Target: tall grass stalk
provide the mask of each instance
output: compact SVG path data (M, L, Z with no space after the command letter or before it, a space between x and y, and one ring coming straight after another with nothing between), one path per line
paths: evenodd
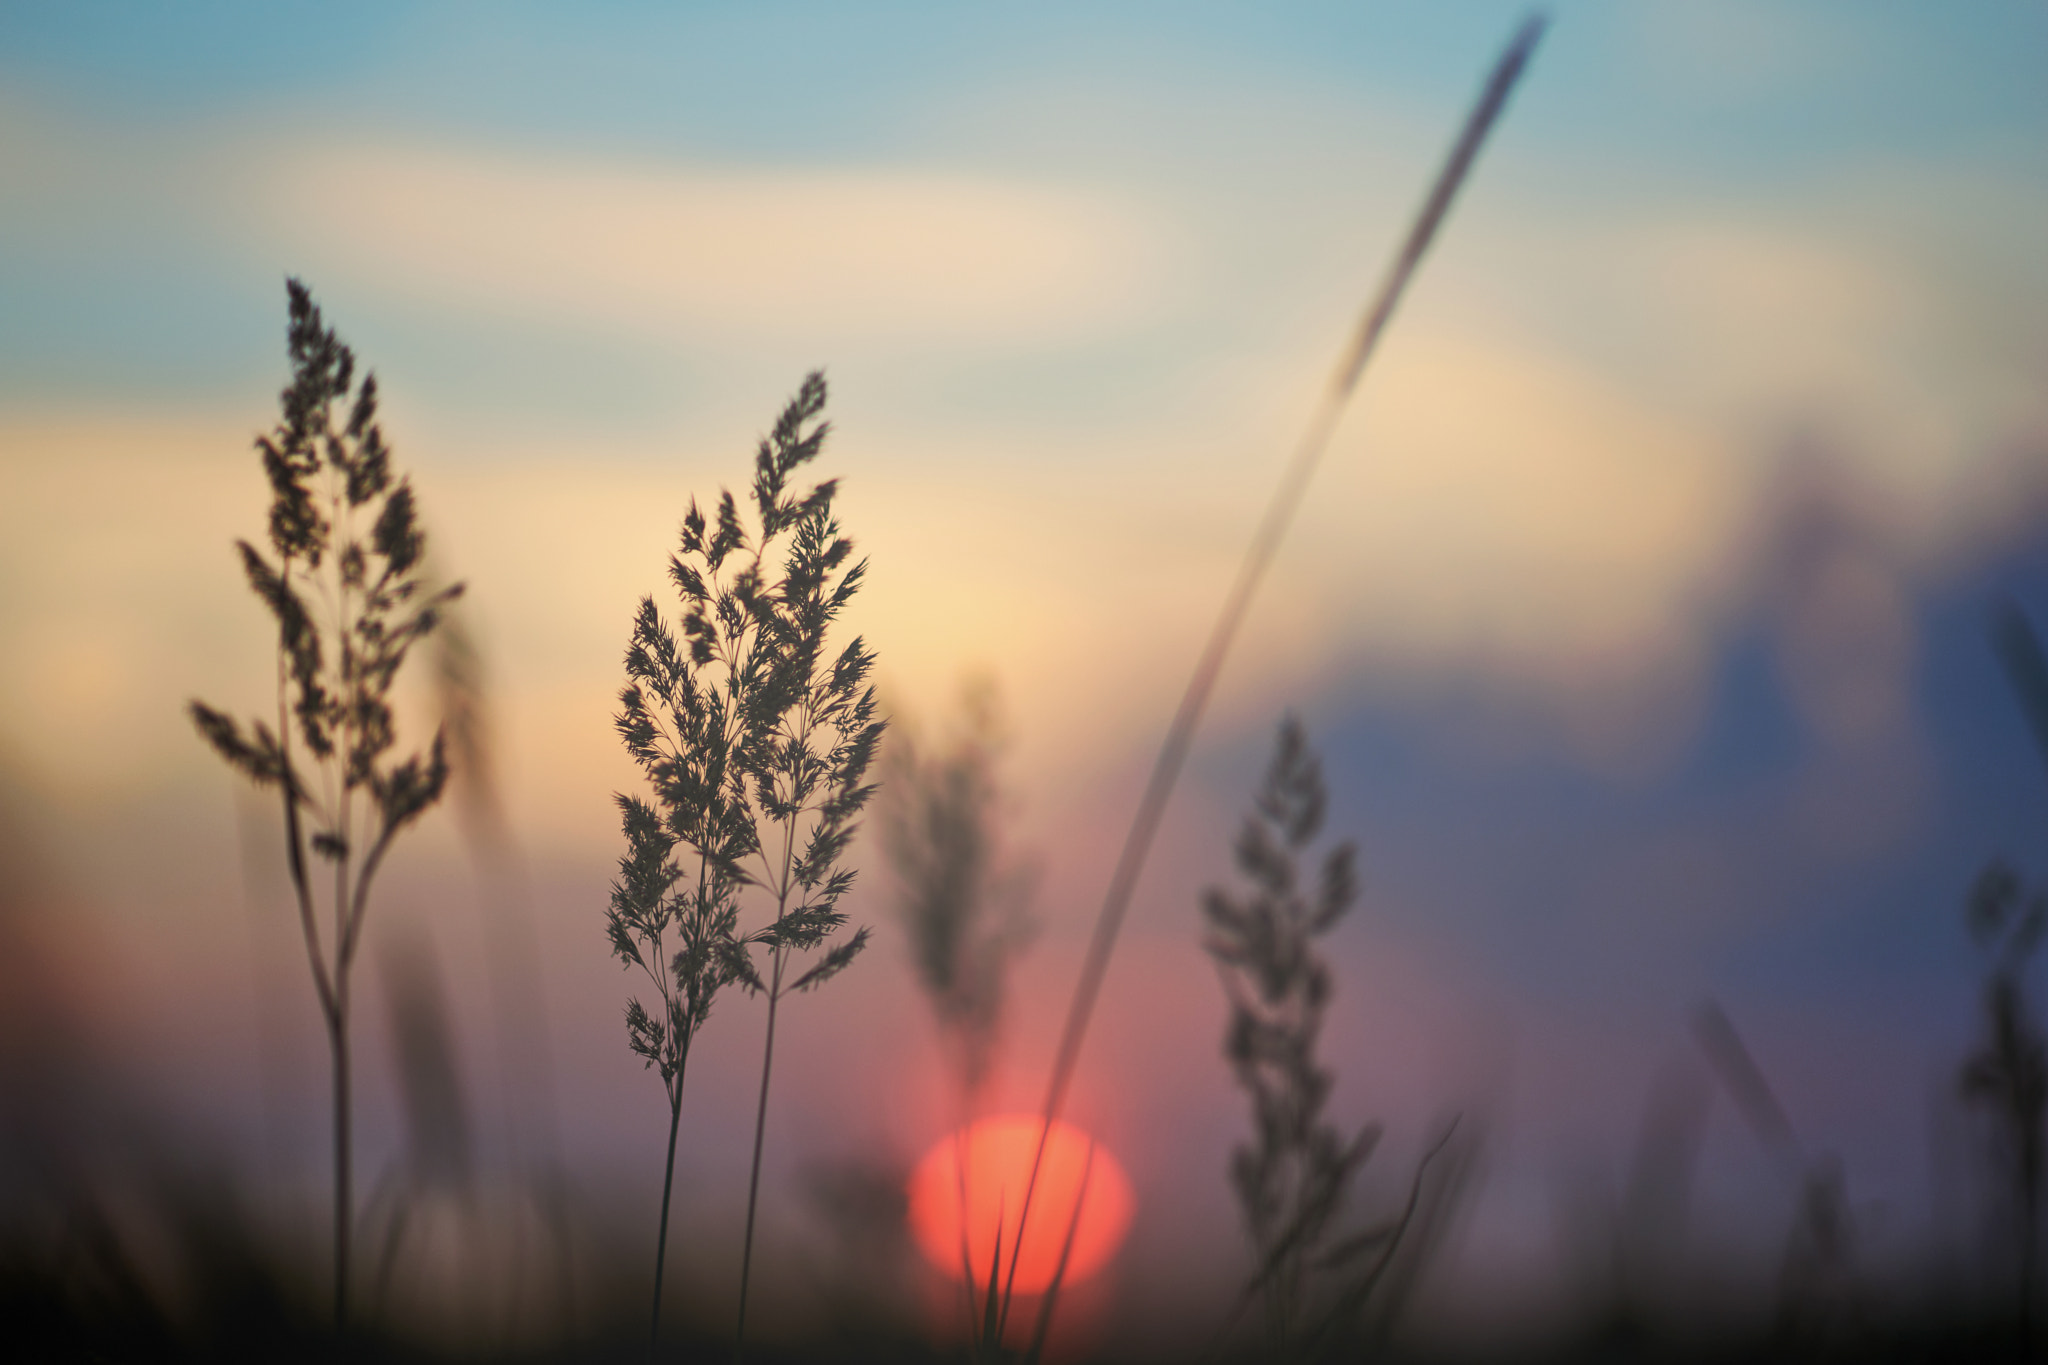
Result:
M393 762L397 734L390 694L412 645L431 633L461 585L429 590L420 574L425 545L408 481L394 477L378 419L375 375L356 380L355 357L324 322L305 285L288 280L290 384L281 394L282 419L256 443L273 494L268 523L271 557L245 540L236 543L248 583L276 622L276 717L243 724L195 699L188 709L203 736L230 766L281 796L288 869L331 1055L334 1174L333 1291L336 1327L348 1321L352 1221L350 979L374 879L397 833L439 800L450 775L440 731L427 751ZM322 931L315 861L328 865L328 930Z
M660 996L658 1015L634 999L626 1007L629 1044L663 1078L670 1119L649 1342L650 1357L657 1338L676 1142L689 1048L719 992L732 983L769 999L742 1262L736 1353L742 1350L777 1011L785 994L813 989L847 966L868 941L862 928L792 977L793 956L817 950L846 919L836 906L856 875L841 862L872 788L862 782L883 732L868 679L874 657L859 637L829 656L826 635L865 575L831 511L837 484L826 480L799 498L789 491L789 476L817 455L827 434L824 377L813 372L758 448L752 488L755 528L751 535L729 490L708 518L693 499L668 571L684 607L679 637L648 597L635 614L616 728L647 778L654 797L618 796L628 848L613 888L608 927L615 955L645 974ZM771 922L750 934L739 931L742 894L750 887L774 905ZM756 946L769 952L765 979L750 956Z
M1041 1109L1041 1134L1023 1197L1022 1228L1034 1197L1052 1124L1058 1119L1128 906L1208 700L1256 590L1273 560L1365 367L1547 24L1540 12L1525 19L1496 64L1376 296L1347 345L1256 532L1169 726L1112 874L1066 1016ZM1020 1235L1005 1278L997 1340L1007 1316L1022 1248Z

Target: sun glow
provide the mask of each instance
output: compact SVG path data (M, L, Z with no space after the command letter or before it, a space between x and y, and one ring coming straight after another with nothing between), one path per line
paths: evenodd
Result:
M1009 1115L980 1120L964 1133L947 1135L930 1149L911 1174L909 1190L910 1225L921 1251L934 1267L958 1280L966 1263L976 1285L987 1285L1000 1227L1004 1277L1017 1242L1018 1219L1042 1127L1038 1115ZM1128 1228L1134 1204L1130 1181L1109 1150L1072 1125L1055 1121L1048 1136L1014 1282L1017 1293L1040 1293L1053 1283L1065 1255L1064 1283L1075 1283L1101 1268L1118 1248Z

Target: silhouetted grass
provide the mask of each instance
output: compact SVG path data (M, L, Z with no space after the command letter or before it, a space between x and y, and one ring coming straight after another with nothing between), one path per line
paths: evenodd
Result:
M1347 841L1331 849L1315 873L1298 865L1319 834L1328 804L1321 771L1297 720L1289 714L1281 723L1272 760L1235 845L1235 863L1247 886L1242 895L1211 886L1201 899L1210 930L1205 941L1231 1006L1223 1052L1252 1106L1253 1136L1231 1156L1230 1178L1253 1248L1256 1268L1246 1290L1263 1300L1269 1349L1279 1359L1297 1350L1301 1314L1321 1272L1333 1271L1380 1244L1368 1238L1333 1247L1328 1242L1356 1174L1383 1135L1376 1123L1349 1137L1323 1118L1334 1077L1318 1062L1317 1048L1332 984L1329 966L1313 944L1342 918L1356 897L1355 846Z
M626 1018L631 1047L662 1074L671 1114L649 1339L650 1354L658 1335L675 1144L690 1044L726 985L766 995L768 1011L741 1268L736 1350L742 1349L777 1010L784 995L816 988L848 965L868 941L866 928L830 947L814 965L788 977L791 956L816 951L847 918L836 907L856 875L842 861L872 787L863 783L884 729L868 679L874 657L858 636L832 656L826 637L865 575L831 510L837 483L828 479L800 497L789 489L790 476L817 456L826 437L824 378L813 372L758 448L752 491L755 530L749 533L732 493L724 491L710 520L692 500L669 574L684 604L680 640L648 597L641 602L629 646L617 728L655 797L618 796L628 845L607 918L614 953L642 969L659 993L660 1014L629 1001ZM766 926L744 933L738 928L742 895L753 887L774 911ZM758 945L770 954L765 978L749 954Z
M334 1153L334 1316L339 1325L347 1321L353 1211L351 1189L350 985L373 880L396 834L440 799L449 771L439 733L426 753L391 761L397 733L390 694L412 645L431 633L461 585L430 591L420 573L425 547L408 481L394 475L379 424L374 374L356 382L354 355L323 322L307 288L288 280L292 382L281 394L283 415L273 433L256 441L272 491L269 559L246 540L237 543L247 579L278 627L275 722L254 719L247 728L195 699L189 710L201 733L229 765L282 797L288 867L332 1058ZM323 939L310 857L331 869L330 927Z
M277 624L277 717L246 725L194 701L194 721L231 766L281 795L292 883L334 1064L335 1175L332 1308L346 1335L323 1322L315 1278L253 1224L228 1176L155 1137L112 1152L79 1137L106 1115L5 1073L8 1197L0 1223L0 1337L13 1359L616 1360L656 1350L683 1086L692 1044L726 986L768 996L734 1345L743 1348L778 1003L843 971L867 941L865 929L831 945L854 873L845 863L883 727L867 680L874 658L858 638L833 654L827 640L863 575L832 513L834 482L793 493L788 480L823 447L825 384L812 374L758 449L749 516L728 492L708 517L693 501L669 572L684 609L674 630L647 597L634 620L617 729L647 779L647 792L618 797L626 841L607 921L613 952L649 977L657 1003L627 1005L628 1043L661 1076L671 1115L651 1309L642 1343L633 1254L605 1245L596 1307L543 1347L509 1334L429 1348L403 1333L374 1301L350 1317L350 973L373 880L393 836L438 800L450 774L441 743L398 762L390 693L405 658L458 589L428 589L410 487L394 477L376 420L376 391L295 280L290 284L293 379L278 428L260 443L273 492L268 555L242 542L245 573ZM1316 1052L1332 977L1315 946L1354 898L1348 844L1304 873L1326 806L1319 766L1290 720L1236 850L1248 894L1211 893L1203 905L1232 1014L1225 1053L1252 1103L1254 1135L1233 1154L1232 1180L1254 1249L1244 1296L1267 1304L1267 1344L1242 1359L1349 1359L1371 1344L1349 1330L1371 1297L1396 1283L1396 1256L1439 1231L1471 1152L1456 1124L1429 1147L1391 1218L1346 1232L1347 1197L1380 1132L1344 1133L1324 1115L1332 1078ZM1502 1350L1524 1360L1963 1359L2029 1351L2048 1089L2048 1053L2024 974L2048 925L2048 903L1999 863L1970 895L1969 926L1987 952L1983 1040L1959 1068L1960 1091L1990 1118L2017 1228L2018 1330L1934 1300L1807 1338L1770 1326L1611 1317L1586 1336ZM964 1119L987 1073L1006 956L1018 941L998 845L993 743L974 726L957 746L901 750L890 835L919 971L955 1056ZM1542 28L1534 20L1510 44L1342 360L1262 522L1170 726L1109 886L1058 1046L1044 1107L1048 1125L1063 1104L1122 920L1221 667L1350 394ZM421 1179L467 1190L473 1119L433 983L394 969L394 1032ZM820 1183L817 1196L844 1221L847 1258L878 1257L903 1216L894 1174L856 1173ZM1767 1145L1798 1152L1784 1114L1719 1010L1701 1016L1700 1035ZM885 1325L757 1355L787 1360L935 1358ZM2029 715L2048 743L2048 667L2023 617L2003 624L2000 646ZM986 1285L967 1289L977 1355L999 1356L1010 1298L998 1248ZM1841 1201L1809 1177L1795 1238ZM678 1354L709 1359L727 1344L694 1326L671 1334ZM1040 1355L1061 1286L1056 1275L1025 1355ZM398 1193L383 1266L390 1271L409 1209ZM325 920L312 867L334 873ZM120 1123L153 1133L152 1116L124 1111ZM1190 1313L1220 1308L1191 1294Z

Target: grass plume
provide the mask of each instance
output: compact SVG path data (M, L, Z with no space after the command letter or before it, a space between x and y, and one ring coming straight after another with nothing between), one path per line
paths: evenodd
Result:
M790 476L817 455L827 434L825 380L814 371L759 445L754 471L752 531L728 490L708 517L693 499L668 571L683 605L679 636L647 597L634 618L616 727L654 796L618 796L627 843L607 920L613 951L629 967L640 967L658 993L658 1012L632 999L626 1013L629 1044L663 1079L671 1117L650 1326L650 1355L658 1332L675 1145L689 1047L722 990L731 984L767 996L768 1013L742 1261L736 1350L743 1350L747 1294L777 1010L784 995L816 988L849 965L868 942L865 928L827 946L846 918L836 907L856 875L842 861L873 788L864 782L884 729L868 679L875 659L858 636L832 655L826 637L865 575L831 510L837 483L825 480L800 497L790 491ZM751 887L774 911L765 927L741 932L741 894ZM822 949L822 957L792 975L793 958ZM768 952L765 976L751 957L757 947Z
M1438 1210L1424 1205L1425 1178L1459 1131L1454 1118L1419 1162L1401 1213L1360 1230L1339 1232L1353 1180L1376 1149L1384 1129L1374 1123L1348 1135L1323 1116L1334 1078L1318 1059L1317 1048L1334 980L1315 943L1339 923L1356 898L1355 846L1347 840L1328 848L1314 868L1304 865L1321 833L1328 803L1321 765L1291 713L1281 721L1273 755L1233 849L1242 889L1209 888L1200 902L1208 925L1205 947L1214 961L1230 1007L1223 1052L1252 1106L1253 1136L1233 1151L1230 1174L1255 1263L1224 1331L1255 1298L1264 1308L1268 1360L1312 1357L1351 1330L1416 1228L1434 1222Z
M324 322L305 285L288 280L290 384L282 393L280 423L256 442L272 492L268 555L246 540L236 543L247 580L276 623L276 717L246 724L195 699L188 709L204 738L233 769L279 794L283 809L287 863L332 1061L334 1152L334 1312L338 1326L348 1322L351 1214L350 972L360 944L372 883L395 836L440 799L450 772L438 731L427 751L394 761L397 732L390 694L412 646L430 634L461 586L430 590L420 573L426 545L408 480L395 476L378 420L375 375L356 376L355 357ZM316 863L330 872L326 931L319 911Z
M1212 887L1201 898L1208 931L1204 946L1215 963L1231 1008L1223 1052L1252 1106L1253 1136L1232 1154L1231 1180L1258 1265L1253 1281L1264 1302L1269 1347L1284 1355L1295 1338L1312 1271L1324 1263L1328 1235L1345 1202L1351 1181L1382 1136L1377 1124L1348 1137L1323 1116L1333 1079L1315 1055L1333 979L1314 943L1347 913L1356 896L1355 847L1347 841L1330 849L1312 874L1300 864L1320 834L1328 802L1319 764L1292 714L1283 719L1270 765L1235 844L1235 861L1245 887L1240 893Z

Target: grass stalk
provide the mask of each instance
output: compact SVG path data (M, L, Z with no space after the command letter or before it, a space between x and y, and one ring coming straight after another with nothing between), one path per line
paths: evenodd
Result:
M676 1083L670 1102L671 1120L666 1152L663 1190L659 1221L647 1360L651 1365L657 1348L664 1276L666 1247L673 1186L674 1166L683 1091L683 1067L688 1059L686 1049L677 1070Z
M1539 13L1526 18L1498 60L1376 296L1347 345L1254 536L1169 726L1115 866L1065 1018L1041 1110L1042 1127L1023 1199L1026 1217L1035 1193L1052 1124L1062 1115L1067 1090L1132 896L1211 693L1258 586L1273 560L1362 372L1544 30L1547 20ZM1023 1239L1012 1248L1000 1321L1006 1321Z
M441 732L425 752L393 762L396 728L390 693L413 644L429 636L462 586L430 590L420 572L425 546L409 481L395 476L378 422L375 376L357 378L354 355L323 322L308 290L296 279L287 281L292 382L282 393L279 425L256 442L273 495L269 516L269 557L246 540L237 543L246 579L277 625L275 726L260 719L247 726L195 699L188 709L203 737L234 771L280 792L288 866L312 978L330 1048L334 1163L333 1292L336 1330L348 1324L353 1199L349 981L375 875L394 836L439 800L450 776ZM331 938L323 942L310 858L332 864ZM367 537L358 533L357 518L375 514Z
M750 1285L751 1260L757 1211L760 1174L764 1148L765 1130L783 962L779 948L773 954L764 1047L749 1179L747 1212L743 1242L739 1298L736 1321L734 1358L736 1362L744 1360L745 1328Z
M352 1197L352 1126L349 1039L345 1013L338 1024L330 1027L333 1086L334 1134L334 1290L336 1329L345 1329L348 1317L349 1270L351 1265Z

